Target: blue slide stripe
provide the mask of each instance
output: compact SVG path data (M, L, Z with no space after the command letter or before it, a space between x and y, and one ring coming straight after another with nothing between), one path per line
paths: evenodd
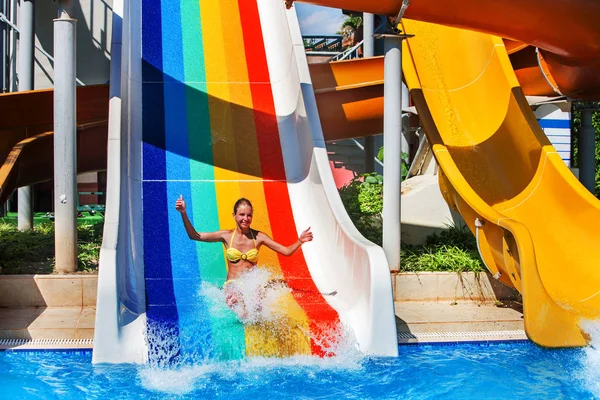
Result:
M166 177L164 101L163 85L149 82L163 82L162 65L162 33L160 0L147 0L142 3L142 76L144 83L142 87L143 159L143 180L160 180L160 182L143 182L143 222L144 256L147 308L147 330L149 350L150 363L167 363L176 361L180 355L179 334L179 318L172 281L167 198Z
M170 204L182 193L187 200L191 198L189 155L188 146L188 130L186 106L186 91L184 81L183 51L180 4L177 0L170 2L162 2L163 39L163 69L165 77L165 91L164 95L166 127L168 198ZM201 282L199 274L195 243L190 240L185 232L179 213L170 205L169 212L169 220L171 244L170 248L174 290L178 308L181 352L182 359L193 361L192 357L198 356L202 359L211 355L203 353L211 347L205 345L211 342L210 317L202 296L198 293Z

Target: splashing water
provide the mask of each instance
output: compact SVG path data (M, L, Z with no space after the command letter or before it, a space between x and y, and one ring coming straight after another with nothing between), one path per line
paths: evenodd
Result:
M152 321L147 324L146 338L149 351L153 356L149 361L153 366L162 368L170 365L179 358L180 350L178 335L178 327L171 323L166 323L158 321Z
M600 397L600 321L583 321L580 325L585 332L591 336L590 345L584 349L584 356L582 360L582 365L583 367L579 374L579 378L583 385L585 387L597 397Z
M211 285L205 284L202 289L204 295L213 299L218 299L223 304L228 304L232 310L244 324L254 324L264 322L272 322L281 320L285 315L285 310L279 307L281 300L292 292L281 277L276 275L264 268L253 268L243 272L239 277L226 283L221 293L217 293ZM215 311L222 312L219 305L215 305Z
M307 322L303 311L293 298L291 290L281 276L266 268L254 268L244 272L222 288L204 281L197 292L208 312L198 316L198 326L212 324L212 330L187 329L194 337L183 336L177 327L153 322L147 331L149 348L152 355L148 367L139 372L145 387L174 394L186 393L193 388L198 389L198 381L205 379L207 374L221 378L225 371L251 365L277 366L306 365L325 365L330 367L358 365L364 357L359 350L353 333L341 324ZM311 356L311 349L320 348L320 353L326 357L326 361L317 356ZM209 331L209 336L197 335Z
M149 367L143 367L138 370L138 375L141 386L151 391L180 396L203 390L218 390L217 383L225 383L234 387L234 391L239 390L243 392L245 388L253 386L260 382L272 388L280 384L277 378L282 376L291 377L303 376L309 379L318 379L320 375L326 377L330 374L337 374L358 373L365 368L365 363L368 359L354 353L350 356L342 356L323 358L312 356L295 356L287 358L273 358L257 357L239 361L220 362L206 365L183 366L169 370Z

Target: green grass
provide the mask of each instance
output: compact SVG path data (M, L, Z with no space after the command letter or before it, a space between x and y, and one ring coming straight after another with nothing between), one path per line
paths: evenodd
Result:
M16 219L9 218L0 218L0 274L49 274L54 272L54 224L50 220L37 218L34 222L34 230L29 232L19 232L16 227ZM102 238L103 222L102 218L94 218L90 220L78 219L78 243L79 273L93 273L97 272L99 253Z
M401 251L401 272L458 272L483 272L485 268L477 250L475 238L466 226L459 227L449 226L448 229L444 230L439 233L428 236L424 244L419 246L414 246L403 244Z

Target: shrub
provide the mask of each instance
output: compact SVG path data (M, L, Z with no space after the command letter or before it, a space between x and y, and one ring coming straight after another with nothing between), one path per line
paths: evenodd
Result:
M347 211L354 224L361 234L369 240L379 245L382 243L382 227L381 214L383 206L383 177L375 173L367 173L355 177L350 183L339 190L340 196Z
M483 272L485 268L478 252L475 238L465 225L459 227L451 226L439 233L435 233L427 237L424 244L420 246L414 246L403 244L401 251L401 270L405 272L434 271L469 272Z
M480 272L485 269L478 252L475 238L465 225L459 226L449 226L443 231L429 235L422 246L414 246L403 244L401 248L401 271L429 271ZM356 177L347 185L339 190L342 201L350 217L361 234L369 240L379 245L382 244L383 179L380 174L368 173Z
M15 224L0 222L0 274L19 274L52 273L54 265L54 224L50 222L36 224L33 231L23 232L18 231ZM103 223L78 225L78 262L80 271L91 272L97 269L102 235Z
M571 160L572 167L579 168L579 136L581 125L581 111L574 109L572 112L572 162ZM592 123L596 132L595 139L595 159L596 163L595 172L595 193L596 197L600 197L600 112L594 112Z

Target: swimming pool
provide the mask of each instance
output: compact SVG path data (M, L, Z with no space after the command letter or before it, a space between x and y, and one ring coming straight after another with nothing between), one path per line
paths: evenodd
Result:
M298 357L287 359L250 359L242 361L180 367L172 370L155 369L145 366L123 365L91 366L91 352L0 352L0 398L46 399L51 398L77 399L124 398L210 398L221 397L231 399L291 398L412 399L498 399L502 398L523 399L591 399L600 396L600 371L596 362L596 349L583 349L546 350L527 342L506 343L399 346L399 358L364 358L352 353L329 359Z

